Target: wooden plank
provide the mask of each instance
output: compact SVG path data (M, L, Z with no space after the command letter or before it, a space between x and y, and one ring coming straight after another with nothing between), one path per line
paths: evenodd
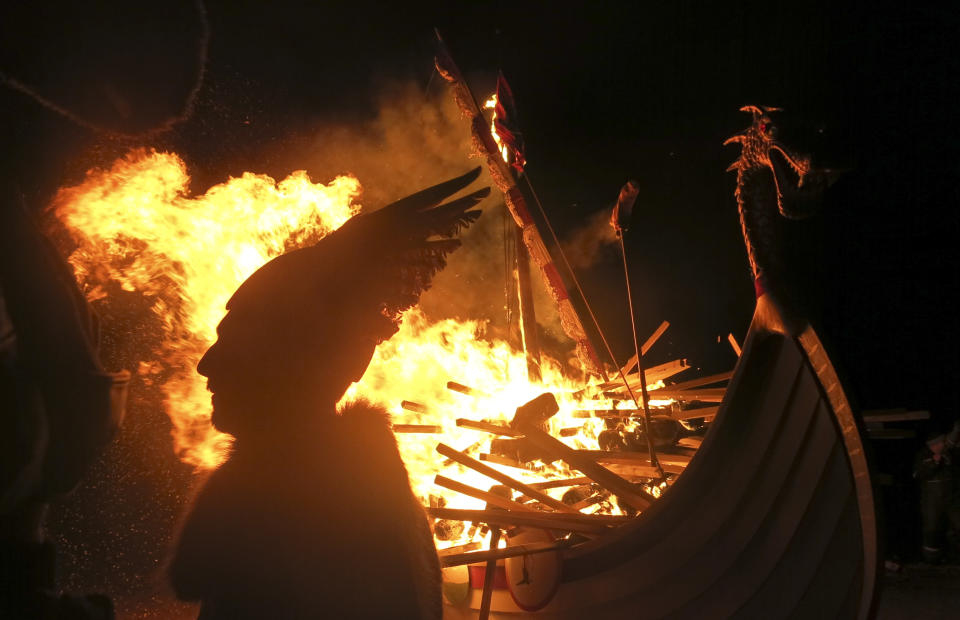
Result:
M476 488L438 474L435 477L434 483L439 486L485 501L491 505L510 510L535 512L534 509L491 492Z
M482 544L476 540L465 544L441 549L438 549L438 555L443 556L464 553L477 550L481 548Z
M403 400L401 403L401 408L405 410L417 413L425 414L429 413L429 409L423 404L412 401Z
M443 432L442 426L436 425L409 424L394 424L392 427L394 433L409 434L438 434Z
M662 335L671 324L667 321L663 321L653 333L641 347L641 355L646 355L648 351ZM621 369L621 373L625 376L629 374L637 364L637 356L635 353Z
M513 459L496 454L484 453L479 453L479 460L519 469L529 472L537 473L542 471L544 468L535 466L531 463L526 463Z
M518 437L523 437L523 433L507 426L503 425L480 421L476 421L462 418L458 418L455 423L459 427L492 433L498 435L517 438Z
M441 443L435 448L439 453L467 467L499 482L549 507L562 512L577 512L567 505L534 488L480 462L465 454Z
M441 554L440 559L441 565L446 567L485 562L521 556L567 549L571 546L570 541L563 540L551 542L530 543L502 548L473 552L449 554Z
M488 395L486 393L476 389L454 381L448 381L446 385L446 389L466 395L477 397L483 397Z
M664 380L691 368L688 364L686 359L676 359L650 368L645 371L648 386L654 384L660 380ZM612 381L599 385L598 389L602 391L607 390L616 391L625 389L622 381ZM626 376L627 381L631 388L636 391L640 389L640 381L638 373ZM628 397L622 395L617 397L624 399Z
M681 390L685 390L728 380L733 376L733 370L722 373L719 373L682 382L667 386L662 389ZM658 391L655 389L650 392Z
M889 410L869 410L861 412L864 423L887 422L919 421L930 419L930 412L925 410L917 410L909 411L905 409L893 409Z
M554 530L599 534L606 531L611 527L617 527L633 521L633 517L597 514L587 514L549 513L536 511L488 510L455 509L445 508L425 508L428 515L433 518L484 523L503 527L526 526Z
M616 474L626 479L637 480L654 480L660 478L660 473L658 469L649 465L638 463L604 463L605 467ZM684 466L668 465L661 465L665 473L678 474L683 473Z
M675 420L685 420L703 418L706 420L712 420L716 415L720 407L703 407L701 408L677 411L670 414Z
M872 439L883 440L898 440L915 438L917 435L916 431L911 429L868 429L867 432L868 437Z
M572 486L578 486L591 483L591 479L587 477L575 477L577 478L572 478L553 480L541 482L529 483L532 487L543 490L543 489L567 487Z
M571 467L580 471L637 510L642 510L655 501L654 497L632 483L600 465L596 461L561 442L547 433L529 424L523 424L520 428L525 434L528 441L538 448L555 457L562 459Z
M728 333L728 341L731 347L738 358L742 355L742 350L739 344L732 333Z
M726 392L726 388L706 388L687 390L678 390L670 388L666 388L651 392L651 398L658 399L671 399L686 402L696 401L705 402L721 402Z
M646 453L636 452L613 452L598 450L578 450L577 452L584 457L600 463L643 464L650 465L649 457ZM692 457L688 455L658 452L657 459L664 465L675 465L684 467L689 464Z

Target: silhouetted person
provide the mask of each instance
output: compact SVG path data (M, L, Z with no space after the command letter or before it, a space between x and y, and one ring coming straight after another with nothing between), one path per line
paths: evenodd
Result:
M166 128L186 114L202 77L206 50L205 20L200 2L185 0L154 6L143 3L80 3L50 0L28 3L0 3L0 130L5 157L0 172L0 619L106 619L114 616L107 596L61 596L55 582L55 550L43 531L47 505L73 489L114 433L121 419L125 376L105 373L98 358L96 323L65 262L36 228L31 217L47 204L80 152L103 137L130 137Z
M334 408L348 387L363 375L378 344L395 333L400 313L413 305L459 243L453 236L480 214L469 209L489 193L489 187L442 206L436 205L477 178L480 169L421 192L368 215L357 216L314 246L290 252L269 262L242 284L227 305L228 313L218 327L218 339L197 366L213 395L213 425L237 438L228 462L211 474L186 519L169 573L180 598L202 601L201 618L439 618L441 614L440 571L432 536L423 509L413 494L385 412L361 401L338 414Z
M55 582L55 549L44 533L43 522L48 503L72 490L117 429L122 419L127 373L112 375L103 370L97 357L95 321L66 264L20 208L11 206L0 212L0 618L113 618L112 605L106 596L59 596Z

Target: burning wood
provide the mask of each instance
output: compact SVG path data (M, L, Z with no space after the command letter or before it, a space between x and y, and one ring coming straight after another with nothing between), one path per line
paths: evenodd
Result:
M596 535L604 533L611 527L619 526L632 521L633 517L578 513L574 514L549 513L532 511L492 510L479 510L436 508L426 509L428 515L435 518L485 523L491 525L506 527L519 526L527 526L557 531Z
M742 351L741 347L732 333L728 333L728 341L732 349L738 358L742 355Z
M492 433L503 436L512 437L522 437L523 433L510 428L504 425L480 421L475 421L461 418L457 418L456 425L459 427Z
M526 438L539 448L566 462L570 467L578 470L608 490L630 506L637 510L642 510L651 504L655 498L632 483L598 464L593 460L580 454L574 449L554 438L547 433L537 428L526 426L521 428L526 434Z
M590 459L596 462L607 463L636 464L649 464L649 459L645 454L637 452L611 452L599 450L580 450L575 452L583 458ZM682 455L665 453L659 453L658 458L662 464L682 467L686 467L689 463L692 457L686 455Z
M424 405L416 402L404 400L401 403L401 407L402 409L416 413L426 414L429 413L429 409Z
M481 461L489 462L530 472L542 473L544 468L536 465L532 462L524 462L499 455L500 454L480 453L479 457Z
M507 498L501 495L473 487L438 474L435 476L434 483L439 486L479 499L486 501L489 505L493 505L501 508L520 511L534 511L534 509Z
M457 392L462 394L471 396L484 397L488 395L483 392L457 382L452 381L448 381L445 387L449 390Z
M392 426L394 433L419 434L438 434L443 432L442 426L436 425L408 424L396 424Z
M663 389L676 390L686 390L724 381L729 380L733 374L733 370L716 374L689 380L667 386ZM656 392L660 388L654 388Z
M709 421L715 417L720 407L704 407L700 408L684 410L672 413L671 415L674 419L681 420L688 420L702 418Z
M568 486L574 486L586 484L592 482L590 478L584 477L579 477L575 478L562 479L531 483L530 486L534 488L541 489L560 488Z
M482 544L478 541L472 541L472 542L442 549L438 549L438 553L441 557L441 558L453 556L477 550L481 548Z
M538 501L542 504L563 512L576 512L563 503L536 489L512 478L478 461L467 455L441 443L437 447L438 452L469 468L495 480L508 487Z
M641 347L641 355L646 355L648 351L657 341L671 324L667 321L663 321L654 332ZM620 370L621 374L628 375L637 364L638 359L635 353Z
M572 546L572 542L568 540L562 540L550 543L530 543L506 547L501 549L493 549L469 553L450 553L441 555L441 565L445 567L491 561L532 554L567 549Z
M492 600L493 584L495 575L497 560L493 555L498 549L501 533L499 529L495 528L491 530L490 547L485 567L480 609L478 615L478 620L487 620L489 616Z
M668 388L659 389L654 392L658 398L667 399L671 399L689 402L695 401L708 402L721 402L726 391L726 388L708 388L684 390Z

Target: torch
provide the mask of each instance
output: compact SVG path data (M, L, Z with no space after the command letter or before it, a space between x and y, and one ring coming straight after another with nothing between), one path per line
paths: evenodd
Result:
M635 348L641 391L641 397L644 414L643 423L648 446L649 456L651 465L657 469L662 480L664 473L657 458L651 433L651 416L645 371L642 355L638 341L630 280L624 240L624 234L628 227L631 214L637 199L639 188L637 182L630 180L622 187L612 214L610 223L614 230L619 241L622 256L633 341ZM625 385L635 403L636 399L626 377L622 377Z

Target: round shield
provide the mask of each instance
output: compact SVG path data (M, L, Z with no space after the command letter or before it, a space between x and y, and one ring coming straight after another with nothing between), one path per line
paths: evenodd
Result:
M536 611L547 605L553 597L561 583L562 559L559 551L544 552L505 559L505 569L508 587L512 597L518 606L526 611ZM552 542L554 539L548 531L539 529L518 528L507 537L508 547L522 544Z

